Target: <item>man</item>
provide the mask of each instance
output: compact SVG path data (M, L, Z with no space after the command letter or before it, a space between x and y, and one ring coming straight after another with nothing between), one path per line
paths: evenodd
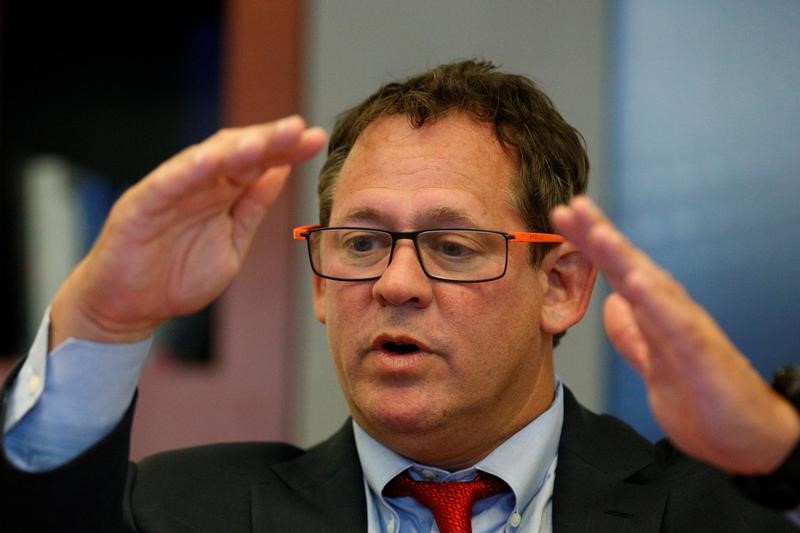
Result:
M320 181L320 225L297 229L296 238L308 241L312 267L314 311L327 329L331 353L352 417L333 438L307 451L276 444L221 445L166 454L128 466L127 447L137 364L119 364L119 359L141 361L151 332L168 317L195 311L212 301L235 275L262 215L275 200L291 166L308 158L325 144L325 134L294 116L275 123L222 132L172 158L123 195L113 209L97 243L56 294L48 317L24 367L8 386L2 516L15 524L79 530L198 531L445 531L460 519L439 509L427 490L461 490L477 477L485 497L466 505L466 521L477 531L790 531L788 519L742 498L726 473L686 458L665 442L654 448L621 422L586 412L553 375L553 341L584 315L598 267L615 290L605 305L608 336L645 379L653 412L675 445L696 458L731 473L748 475L773 473L797 449L800 432L799 414L760 379L710 318L667 275L625 240L584 196L588 165L579 134L560 117L547 98L525 78L496 72L491 64L470 61L445 65L403 83L387 85L337 121ZM71 404L81 414L65 436L58 411ZM45 380L43 393L29 383L40 374ZM83 404L76 389L92 391ZM553 224L568 240L553 234Z

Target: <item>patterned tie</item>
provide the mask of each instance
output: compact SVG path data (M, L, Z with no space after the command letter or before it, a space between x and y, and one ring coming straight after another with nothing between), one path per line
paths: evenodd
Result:
M471 513L473 504L481 499L510 490L507 484L499 478L480 471L474 480L466 482L444 482L416 481L406 472L402 473L389 482L383 492L385 496L392 497L411 496L430 509L441 533L471 533Z

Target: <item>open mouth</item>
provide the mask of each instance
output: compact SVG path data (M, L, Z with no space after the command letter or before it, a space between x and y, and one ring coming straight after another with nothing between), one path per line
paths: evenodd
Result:
M385 342L382 346L383 349L388 352L400 355L403 355L419 351L421 349L415 344L411 343L389 342Z

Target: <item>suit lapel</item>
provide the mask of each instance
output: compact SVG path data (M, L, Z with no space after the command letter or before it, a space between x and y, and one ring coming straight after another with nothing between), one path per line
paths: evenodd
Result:
M565 419L560 442L553 501L553 519L554 533L649 533L659 531L669 492L657 484L646 484L648 470L656 469L654 447L626 425L610 417L596 415L580 406L570 391L565 388ZM278 491L273 483L256 484L252 488L252 531L335 531L350 532L367 531L367 520L363 475L357 455L350 420L329 439L295 458L273 466L273 472L282 482Z
M664 488L636 482L642 473L653 467L655 457L652 445L622 423L612 418L595 415L579 405L572 394L565 388L565 419L561 437L555 483L553 506L554 533L608 533L629 532L643 533L659 531L668 493Z
M255 485L251 491L253 500L253 531L332 531L353 532L366 531L367 522L365 493L362 473L355 446L350 420L332 437L296 458L273 466L273 472L286 484L277 492L273 486L265 484ZM265 501L271 502L268 506L258 504Z

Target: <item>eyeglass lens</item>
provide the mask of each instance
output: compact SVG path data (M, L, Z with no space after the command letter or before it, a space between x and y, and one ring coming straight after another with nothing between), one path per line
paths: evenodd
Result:
M429 276L451 280L474 281L495 278L502 275L506 266L507 240L503 234L478 230L426 230L417 235L415 244L423 268ZM319 275L343 280L376 278L381 276L389 264L392 256L392 235L384 231L359 229L325 228L311 233L309 237L312 265Z

